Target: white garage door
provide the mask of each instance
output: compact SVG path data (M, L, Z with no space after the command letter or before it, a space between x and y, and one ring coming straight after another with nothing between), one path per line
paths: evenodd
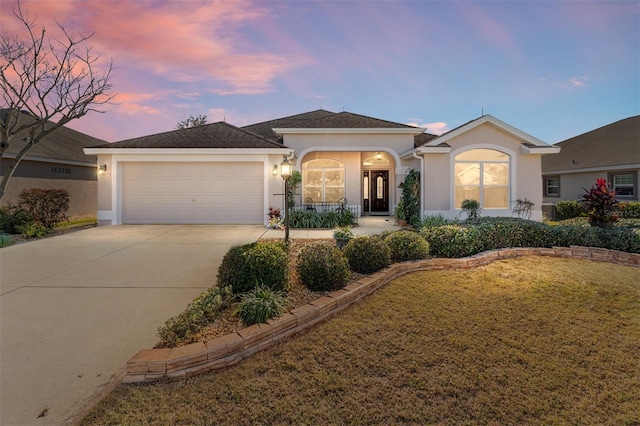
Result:
M123 163L122 172L122 223L129 224L175 223L182 224L262 224L264 215L263 190L264 167L262 163L172 163L160 162L158 163Z

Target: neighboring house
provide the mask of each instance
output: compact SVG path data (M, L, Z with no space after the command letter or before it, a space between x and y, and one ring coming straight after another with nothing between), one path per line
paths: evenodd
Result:
M278 170L284 157L290 158L302 175L299 203L336 203L344 199L352 210L364 215L391 215L402 194L401 184L412 168L421 172L422 214L442 214L451 219L460 215L460 204L464 198L478 198L487 216L511 216L514 200L527 198L535 203L531 218L541 219L541 156L559 150L489 115L483 116L440 136L424 133L424 129L346 112L336 113L319 110L238 128L223 122L147 136L85 149L86 154L98 155L98 165L106 165L107 172L99 177L98 216L101 224L144 223L201 223L266 224L268 207L283 207L283 182Z
M543 200L546 214L551 217L555 216L554 204L561 200L576 200L600 178L605 178L612 186L616 194L616 198L621 201L639 201L638 179L640 172L640 116L633 116L560 142L555 145L562 148L559 154L542 157Z
M66 215L72 218L79 218L96 217L97 211L97 156L84 154L83 147L106 144L104 140L98 139L65 127L61 127L47 136L40 142L29 150L17 167L8 184L5 194L0 202L2 206L18 204L20 192L25 189L35 188L50 189L66 189L70 195L70 207ZM3 177L11 161L27 142L28 130L24 130L13 138L7 151L3 153L0 164L0 173Z

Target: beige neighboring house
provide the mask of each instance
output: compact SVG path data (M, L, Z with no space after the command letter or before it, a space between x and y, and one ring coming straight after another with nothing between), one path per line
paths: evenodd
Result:
M83 150L86 146L102 145L106 142L66 127L61 127L47 136L39 143L29 150L17 167L8 184L5 194L0 202L2 206L18 204L20 192L25 189L35 188L48 189L66 189L70 195L70 207L67 213L68 218L95 218L97 214L97 156L85 154ZM11 161L27 142L28 130L24 130L13 138L7 151L3 153L0 164L0 173L3 177Z
M554 146L562 147L560 153L543 157L542 164L543 198L546 214L551 217L555 216L554 204L561 200L576 200L600 178L605 178L611 184L619 201L639 201L638 179L640 172L640 116L633 116L585 133L555 144Z
M460 204L464 198L476 198L482 203L484 216L511 216L514 201L526 198L534 202L533 219L542 219L541 157L559 150L489 115L483 116L440 136L425 133L424 129L347 112L318 110L238 128L223 122L142 137L85 149L86 154L98 155L98 166L106 166L106 173L98 177L98 216L100 224L155 223L197 223L266 224L268 207L283 208L283 181L279 173L284 156L290 159L303 176L298 203L318 206L346 201L348 208L360 215L393 215L402 193L401 184L412 169L421 172L421 214L441 214L452 219L461 215Z

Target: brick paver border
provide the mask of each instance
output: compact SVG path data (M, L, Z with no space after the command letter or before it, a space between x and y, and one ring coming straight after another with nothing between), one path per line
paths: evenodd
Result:
M599 248L572 246L570 247L536 248L511 248L488 251L464 258L455 259L437 258L394 264L383 270L351 283L341 290L335 291L308 304L298 307L276 319L270 320L265 324L256 324L233 333L204 342L200 342L169 349L143 349L127 362L123 383L151 382L166 378L175 379L185 378L231 366L243 359L334 315L395 279L408 273L419 271L477 267L502 259L533 255L580 258L640 267L640 254L635 254Z

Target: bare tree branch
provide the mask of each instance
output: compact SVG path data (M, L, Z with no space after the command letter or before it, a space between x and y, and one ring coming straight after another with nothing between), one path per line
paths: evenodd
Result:
M4 32L0 36L0 94L2 102L0 110L0 156L7 151L16 135L28 130L28 142L16 155L4 172L0 186L0 200L4 194L7 185L16 168L29 149L41 142L44 137L73 120L81 118L89 112L104 112L100 107L111 102L115 96L111 91L112 61L102 70L98 63L101 55L94 55L88 43L95 33L85 36L68 30L61 25L57 24L62 33L60 40L48 35L46 29L36 30L36 19L30 19L28 12L24 12L18 0L14 13L26 32L22 35L10 35Z

